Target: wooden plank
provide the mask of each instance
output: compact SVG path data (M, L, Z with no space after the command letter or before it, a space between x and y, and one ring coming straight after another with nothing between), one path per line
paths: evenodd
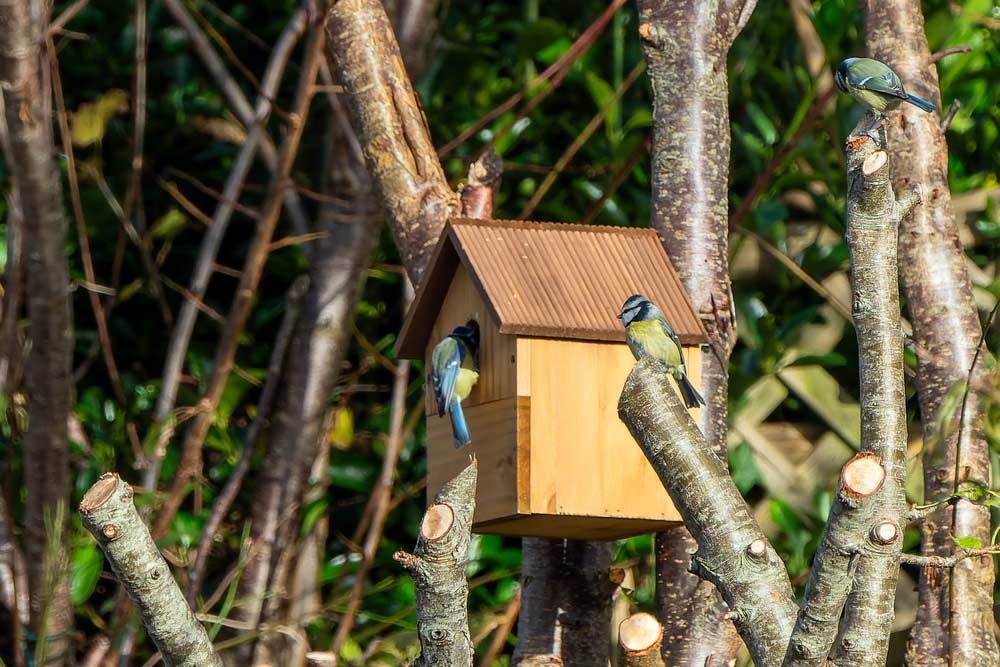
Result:
M783 368L777 371L777 375L786 386L800 398L817 414L825 421L827 425L856 450L860 448L860 411L859 404L843 390L834 377L825 369L817 365L810 366L792 366Z
M471 406L516 396L516 342L514 336L499 333L497 324L464 267L460 264L440 308L432 329L424 358L429 361L432 348L456 326L462 325L473 319L480 325L480 345L479 356L480 378L469 397L463 402L463 406ZM428 415L437 414L432 393L428 392L425 408Z
M679 521L655 521L639 519L584 517L553 514L533 514L505 520L475 524L473 530L477 533L513 536L528 536L570 539L605 540L613 540L665 530L666 528L677 525Z
M625 344L531 338L531 449L530 510L532 514L560 514L584 517L614 517L649 520L676 520L678 515L657 476L617 415L617 404L625 380L634 365L634 359Z
M464 411L473 441L470 445L456 449L453 444L449 418L429 417L427 425L428 504L444 484L468 465L470 456L474 454L478 460L479 470L474 521L484 521L513 516L518 512L518 481L519 469L517 451L517 398L512 398L466 407Z

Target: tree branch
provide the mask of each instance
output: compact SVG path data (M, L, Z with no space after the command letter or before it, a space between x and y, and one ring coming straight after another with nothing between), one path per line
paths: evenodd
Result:
M780 664L795 620L796 606L784 566L764 536L720 459L711 450L670 384L662 362L643 356L629 375L619 401L619 414L655 470L699 547L693 558L693 567L699 575L716 585L731 610L731 617L749 649L752 659L759 665Z
M901 544L899 539L907 512L904 492L907 433L903 367L903 335L900 321L897 260L897 229L901 220L920 199L915 188L896 199L889 181L889 156L869 139L853 140L849 137L847 147L847 225L845 236L851 254L852 312L858 338L861 416L861 452L874 454L885 468L886 482L873 498L876 509L871 521L873 526L891 526L894 538L884 543L875 538L874 531L854 537L861 546L832 660L836 666L884 665L892 619ZM862 118L855 133L868 121ZM856 526L859 533L866 526Z
M469 631L467 606L468 586L465 575L474 509L478 465L474 459L472 463L441 489L422 520L416 547L413 553L397 551L394 557L410 574L414 581L417 630L422 653L413 667L430 667L434 665L448 665L452 667L472 667L473 648Z
M186 493L188 483L200 469L202 446L232 367L240 334L249 315L258 283L260 279L272 236L280 214L283 195L287 188L289 176L304 128L325 36L318 23L312 29L305 48L304 60L290 116L290 126L280 148L277 172L270 185L256 230L243 267L239 284L213 361L212 372L198 406L199 412L186 432L176 473L154 524L153 535L159 537L165 534Z
M916 346L928 353L918 357L916 380L925 447L923 457L924 497L929 501L949 497L967 480L989 487L991 479L989 446L983 431L985 402L979 392L967 392L959 409L945 408L947 394L958 381L974 386L986 378L986 367L975 362L982 329L952 206L948 180L948 151L937 113L926 113L906 104L886 122L893 184L898 192L920 183L926 198L925 203L903 219L898 233L901 276ZM993 596L995 574L992 559L974 559L946 572L921 572L916 623L910 637L906 658L910 667L936 667L940 665L1000 665L1000 653L994 633ZM872 57L891 63L909 90L942 108L935 60L951 52L962 52L962 46L932 55L928 47L920 0L866 3L865 42ZM990 543L990 511L984 507L963 501L929 516L923 523L921 553L928 556L946 556L954 551L953 535L974 536L984 544Z
M622 621L619 627L619 643L623 653L625 667L664 667L664 661L660 653L660 647L663 635L663 627L655 617L647 613L640 612L632 615Z
M96 538L112 569L134 604L149 635L163 656L165 663L172 667L222 667L222 661L214 651L203 626L198 622L136 509L131 487L114 473L106 473L85 493L79 509L84 526Z
M450 189L430 138L426 122L408 77L389 21L381 2L374 0L342 0L333 5L328 17L329 53L335 64L338 77L345 89L354 128L363 147L368 169L411 281L417 286L446 221L460 213L461 206L458 196Z

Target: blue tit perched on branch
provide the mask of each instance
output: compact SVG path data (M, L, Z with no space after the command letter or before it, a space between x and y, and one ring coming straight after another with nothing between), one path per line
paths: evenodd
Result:
M849 95L874 114L877 122L883 120L886 112L897 109L903 102L907 102L926 112L930 112L936 109L935 105L915 95L906 92L899 78L894 71L882 62L866 58L848 58L841 62L837 69L834 79L837 86L841 91Z
M430 380L439 416L450 415L455 448L471 443L471 439L461 406L461 401L468 397L478 378L477 359L479 344L479 330L475 322L470 322L465 326L457 326L433 348L431 359Z
M622 306L621 313L617 315L625 327L627 344L637 360L644 356L650 356L663 362L677 383L686 407L691 408L704 405L705 401L687 377L680 341L657 306L641 295L636 294L628 298Z

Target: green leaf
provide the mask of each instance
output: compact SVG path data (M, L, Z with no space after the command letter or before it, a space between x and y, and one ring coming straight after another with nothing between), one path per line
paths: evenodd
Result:
M733 481L742 495L746 495L755 485L761 481L761 476L755 462L753 452L750 446L744 442L728 451L729 467Z
M982 547L982 542L978 537L972 536L961 536L963 537L952 538L957 546L963 549L977 549Z
M176 208L172 207L169 211L162 216L154 223L149 232L152 238L165 239L173 238L185 228L188 220L187 216Z
M94 591L103 569L104 554L94 544L89 545L73 550L70 579L70 597L73 605L79 605L86 601Z
M324 496L310 503L304 508L302 522L300 532L300 537L303 537L311 531L318 521L325 513L329 506L329 499Z
M751 121L766 144L773 145L778 137L778 133L774 125L763 110L755 104L751 103L746 109Z
M801 523L792 508L782 501L777 499L772 499L769 504L769 511L772 519L789 538L795 538L800 536L804 531Z
M591 70L587 70L585 80L588 91L595 103L597 109L603 109L613 97L615 93L613 87ZM620 105L615 105L607 110L605 121L606 127L612 128L617 126L619 109Z
M838 353L833 352L825 354L809 354L801 356L788 363L787 366L800 366L819 365L825 367L839 367L846 366L847 362L846 357Z

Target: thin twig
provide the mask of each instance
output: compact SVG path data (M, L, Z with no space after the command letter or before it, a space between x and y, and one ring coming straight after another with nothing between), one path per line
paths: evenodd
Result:
M248 253L226 325L223 330L205 390L199 403L204 409L186 431L178 465L166 498L156 518L152 534L159 536L164 535L185 497L188 483L200 471L202 446L232 367L239 339L249 315L268 252L268 248L280 215L283 198L302 136L325 39L322 23L318 20L311 26L290 117L295 120L288 129L279 151L278 167L271 182L256 231Z
M216 202L225 201L221 191L212 188L191 174L175 167L169 167L165 170L165 174L175 176L188 183L200 192L216 200ZM259 216L257 211L236 201L231 200L227 202L234 208L232 209L253 220L257 220ZM210 224L210 218L206 217L206 223Z
M972 51L972 47L968 45L957 46L948 48L932 53L930 57L931 63L935 63L947 56L962 53L968 53Z
M286 310L275 340L267 371L265 382L258 399L256 414L247 431L240 457L214 504L200 535L197 549L189 572L187 595L188 601L193 607L204 571L205 563L212 547L214 537L240 489L249 467L255 445L271 413L274 398L282 375L281 370L308 284L308 277L303 275L293 283L286 297Z
M130 176L124 204L124 214L127 219L132 216L133 208L138 206L137 222L145 220L141 210L141 191L140 184L143 165L143 153L146 118L146 92L147 70L146 65L147 45L146 0L136 0L135 32L135 79L133 99L134 118L132 156ZM139 222L138 228L144 231L145 225Z
M849 324L853 322L850 310L825 287L811 276L788 256L759 235L741 226L733 231L751 237L759 246L776 259L784 266L829 303Z
M46 38L50 39L56 34L62 32L65 25L89 4L91 0L77 0L68 7L53 21L50 24L47 31Z
M564 151L555 164L555 168L543 181L519 214L519 219L527 219L545 196L565 167L586 143L593 134L604 122L609 112L616 106L623 95L645 70L646 64L644 60L636 65L610 97L571 144Z
M730 233L741 227L744 219L779 167L783 164L794 148L814 123L820 119L828 101L832 98L836 91L836 87L832 86L815 97L799 125L791 136L772 157L763 170L759 172L750 190L740 203L740 205L730 218L729 225Z
M513 95L461 132L438 151L439 157L443 157L470 138L495 119L518 104L527 96L531 94L540 86L563 70L568 70L572 64L588 50L602 33L618 10L625 4L625 0L613 0L605 10L556 61L530 81L523 90Z
M1000 554L1000 548L996 544L991 546L972 549L962 549L949 556L926 556L918 554L901 553L900 560L901 564L935 568L952 568L964 559L991 555Z
M520 608L521 594L520 588L518 588L505 610L500 622L495 631L486 652L483 656L479 663L479 667L490 667L495 659L499 656L503 649L514 623L517 619Z
M180 376L197 316L197 304L202 302L216 258L230 220L234 203L238 198L258 145L265 137L264 129L271 107L271 100L276 93L294 46L305 29L307 12L303 6L291 18L277 41L265 72L253 122L225 185L217 208L207 227L186 294L188 298L181 308L167 350L160 390L154 412L154 424L159 424L168 417L175 405ZM157 486L162 459L165 454L169 431L163 429L144 475L143 487L151 492ZM281 184L275 185L281 195Z
M961 104L960 100L956 98L952 102L946 114L939 125L942 133L947 131L957 112L961 108Z
M216 81L240 122L248 128L254 121L254 110L238 85L232 77L205 35L183 5L183 0L164 0L165 6L190 39L193 47L211 76ZM296 193L290 189L284 191L284 204L296 233L305 233L308 229L308 220ZM261 139L261 154L271 172L276 173L278 162L277 150L271 138L265 134Z
M616 192L642 158L648 153L650 146L650 141L648 137L640 142L615 173L610 181L602 192L600 197L593 203L580 221L580 224L591 224L603 210L605 204Z
M63 151L67 161L67 171L73 214L84 272L87 282L93 284L97 284L87 231L87 227L81 200L75 160L62 86L57 54L51 38L47 37L46 42L51 70L52 84ZM118 369L114 357L106 318L100 297L95 290L88 289L87 293L94 316L102 353L116 400L123 406L128 405Z
M409 382L409 362L401 359L396 366L391 403L390 428L386 443L386 450L378 484L373 491L373 497L377 497L370 526L362 550L362 559L354 574L354 578L346 608L342 615L329 650L338 653L353 627L360 602L367 572L372 562L381 539L386 519L394 481L395 468L404 438L404 418L406 414L406 394Z

